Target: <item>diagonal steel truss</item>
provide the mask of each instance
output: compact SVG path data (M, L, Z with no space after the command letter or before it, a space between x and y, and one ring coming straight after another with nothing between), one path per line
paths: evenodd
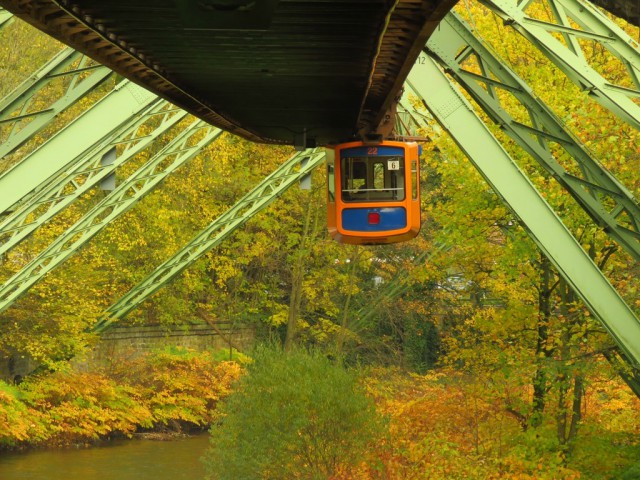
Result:
M153 271L150 275L110 307L98 321L92 330L97 333L103 331L113 322L123 317L209 251L218 245L254 216L263 210L292 186L308 175L318 166L323 163L325 154L321 148L297 153L243 197L237 203L198 234L179 251Z
M546 56L578 86L589 93L592 98L634 127L640 130L640 107L632 100L640 98L640 57L639 44L612 21L588 2L583 0L544 0L552 13L551 17L535 18L532 7L534 2L530 0L516 2L512 0L479 0L529 41ZM586 42L595 42L621 62L626 68L629 77L615 82L603 77L591 64L582 46Z
M69 47L60 52L0 102L0 158L13 152L54 120L60 114L90 93L112 75L112 71L100 64L90 64L90 59ZM48 94L46 98L50 103L43 107L39 105L41 100L38 94L46 90ZM56 82L67 85L56 89L47 89ZM52 96L51 92L58 92Z
M171 129L187 115L185 111L176 108L167 102L157 99L139 114L131 116L128 122L111 132L73 161L71 166L47 179L28 200L17 206L0 221L0 256L10 250L86 192L114 174L115 170L152 144L162 135ZM116 155L112 162L107 163L102 160L112 152Z
M200 120L196 120L178 135L165 147L58 238L35 258L0 287L0 313L12 305L14 301L49 272L71 256L112 221L131 208L171 173L198 154L204 148L220 136L221 131L206 124Z
M501 128L523 148L570 193L599 226L637 260L640 260L640 207L632 193L601 165L575 136L570 133L549 107L536 97L528 85L484 43L475 36L469 27L456 15L450 12L432 36L427 46L427 53L437 59L442 65ZM529 123L515 120L502 103L497 90L507 91L524 106L529 116ZM563 149L565 154L560 158L554 154L554 145ZM481 73L472 70L478 67Z
M45 184L52 176L69 167L73 160L80 158L81 154L91 149L113 130L129 123L132 116L138 115L158 99L157 97L137 85L125 81L119 83L112 91L56 134L28 156L0 176L0 216L15 208L18 203L27 201L30 196Z
M14 18L13 14L5 9L0 7L0 29L7 25L11 23L11 22Z

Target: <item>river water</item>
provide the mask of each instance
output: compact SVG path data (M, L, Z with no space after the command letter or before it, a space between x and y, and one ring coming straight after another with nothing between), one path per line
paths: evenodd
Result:
M208 446L208 435L204 434L188 438L168 441L135 440L121 441L95 448L34 451L23 453L0 453L0 480L184 480L202 480L206 473L200 459Z

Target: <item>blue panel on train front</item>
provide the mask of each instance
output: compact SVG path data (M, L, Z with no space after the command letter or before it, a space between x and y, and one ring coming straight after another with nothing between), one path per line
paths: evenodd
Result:
M395 230L407 227L407 215L404 207L387 207L385 208L351 208L342 210L342 227L344 230L365 232L378 232Z
M346 148L342 150L341 155L342 158L364 157L383 156L404 156L404 149L399 147L380 146L372 147L358 147Z

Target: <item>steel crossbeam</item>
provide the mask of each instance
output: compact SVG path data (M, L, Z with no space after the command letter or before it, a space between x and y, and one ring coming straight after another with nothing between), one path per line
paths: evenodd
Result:
M584 0L546 0L554 15L554 21L533 18L526 13L531 1L515 2L511 0L479 0L485 5L521 34L546 56L575 83L603 106L637 129L640 129L640 107L632 100L640 97L640 52L638 43L592 5ZM616 84L606 79L591 66L579 43L579 39L587 39L596 42L617 58L627 69L629 77L626 84ZM561 34L565 44L553 35Z
M120 128L123 123L129 122L131 116L140 113L155 101L157 97L143 88L124 80L116 88L20 162L0 176L0 215L6 212L35 191L53 175L70 165L73 159L77 159L105 136L105 132Z
M82 153L81 158L74 160L71 167L65 169L46 181L46 185L40 186L37 192L4 218L0 218L0 256L11 249L42 225L85 193L105 179L114 174L115 170L152 144L161 136L186 117L187 113L158 98L142 112L133 116L119 128L108 134L90 149ZM116 148L116 154L113 162L105 163L103 158Z
M11 22L14 18L13 14L5 9L4 8L0 8L0 29L1 29L11 23Z
M35 258L0 287L0 313L12 305L14 301L48 273L72 255L82 246L116 218L130 209L170 174L186 162L194 157L221 134L221 130L208 125L198 119L184 130L125 181L65 232Z
M409 97L406 87L397 106L396 121L395 131L399 138L407 141L414 139L424 140L426 138L420 135L418 129L428 127L428 123L432 119L426 110L419 111L414 108Z
M103 331L113 322L123 317L209 251L218 245L255 215L264 209L302 178L308 175L323 162L325 154L322 149L298 152L272 173L228 210L197 235L183 248L162 264L145 279L110 307L106 311L93 328L94 333Z
M13 152L54 120L57 116L80 100L111 76L112 71L101 65L86 65L88 58L70 48L61 51L8 95L0 101L0 158ZM38 94L55 81L62 79L68 82L68 86L60 91L59 97L53 97L51 103L46 107L35 110L31 109Z
M523 148L573 196L581 206L605 231L612 238L636 259L640 261L640 207L631 192L625 187L591 155L578 138L565 129L562 122L544 102L535 96L530 87L514 72L485 44L475 36L469 27L455 14L449 13L429 40L426 51L440 62L443 66L501 128ZM514 119L500 101L501 96L495 93L500 89L510 92L527 111L530 118L529 125ZM563 164L573 159L567 170L554 155L551 143L564 149ZM480 68L481 74L471 71L477 64ZM476 62L467 62L470 58Z
M376 314L376 309L385 301L390 303L401 296L412 288L412 283L408 281L409 272L403 268L393 276L394 277L384 284L373 301L357 310L354 316L352 323L359 324L364 324ZM411 263L414 268L428 263L435 255L448 252L453 247L453 243L447 242L435 243L432 249L422 252L413 259Z
M640 365L640 321L608 281L527 178L475 113L473 109L431 58L426 57L424 61L417 64L409 75L408 82L444 129L448 131L459 146L476 168L519 219L532 238L592 313L612 336L635 368Z
M629 364L627 358L616 348L607 350L605 348L602 353L605 358L609 363L616 373L618 373L636 395L636 396L640 398L640 376L637 370L634 370Z

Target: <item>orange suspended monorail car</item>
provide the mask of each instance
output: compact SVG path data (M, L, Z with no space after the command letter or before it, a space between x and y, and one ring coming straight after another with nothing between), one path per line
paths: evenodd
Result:
M383 141L375 144L360 142L352 142L338 145L329 150L327 157L328 209L328 228L331 235L338 242L352 244L385 244L405 241L417 236L420 227L419 157L421 148L414 142Z

